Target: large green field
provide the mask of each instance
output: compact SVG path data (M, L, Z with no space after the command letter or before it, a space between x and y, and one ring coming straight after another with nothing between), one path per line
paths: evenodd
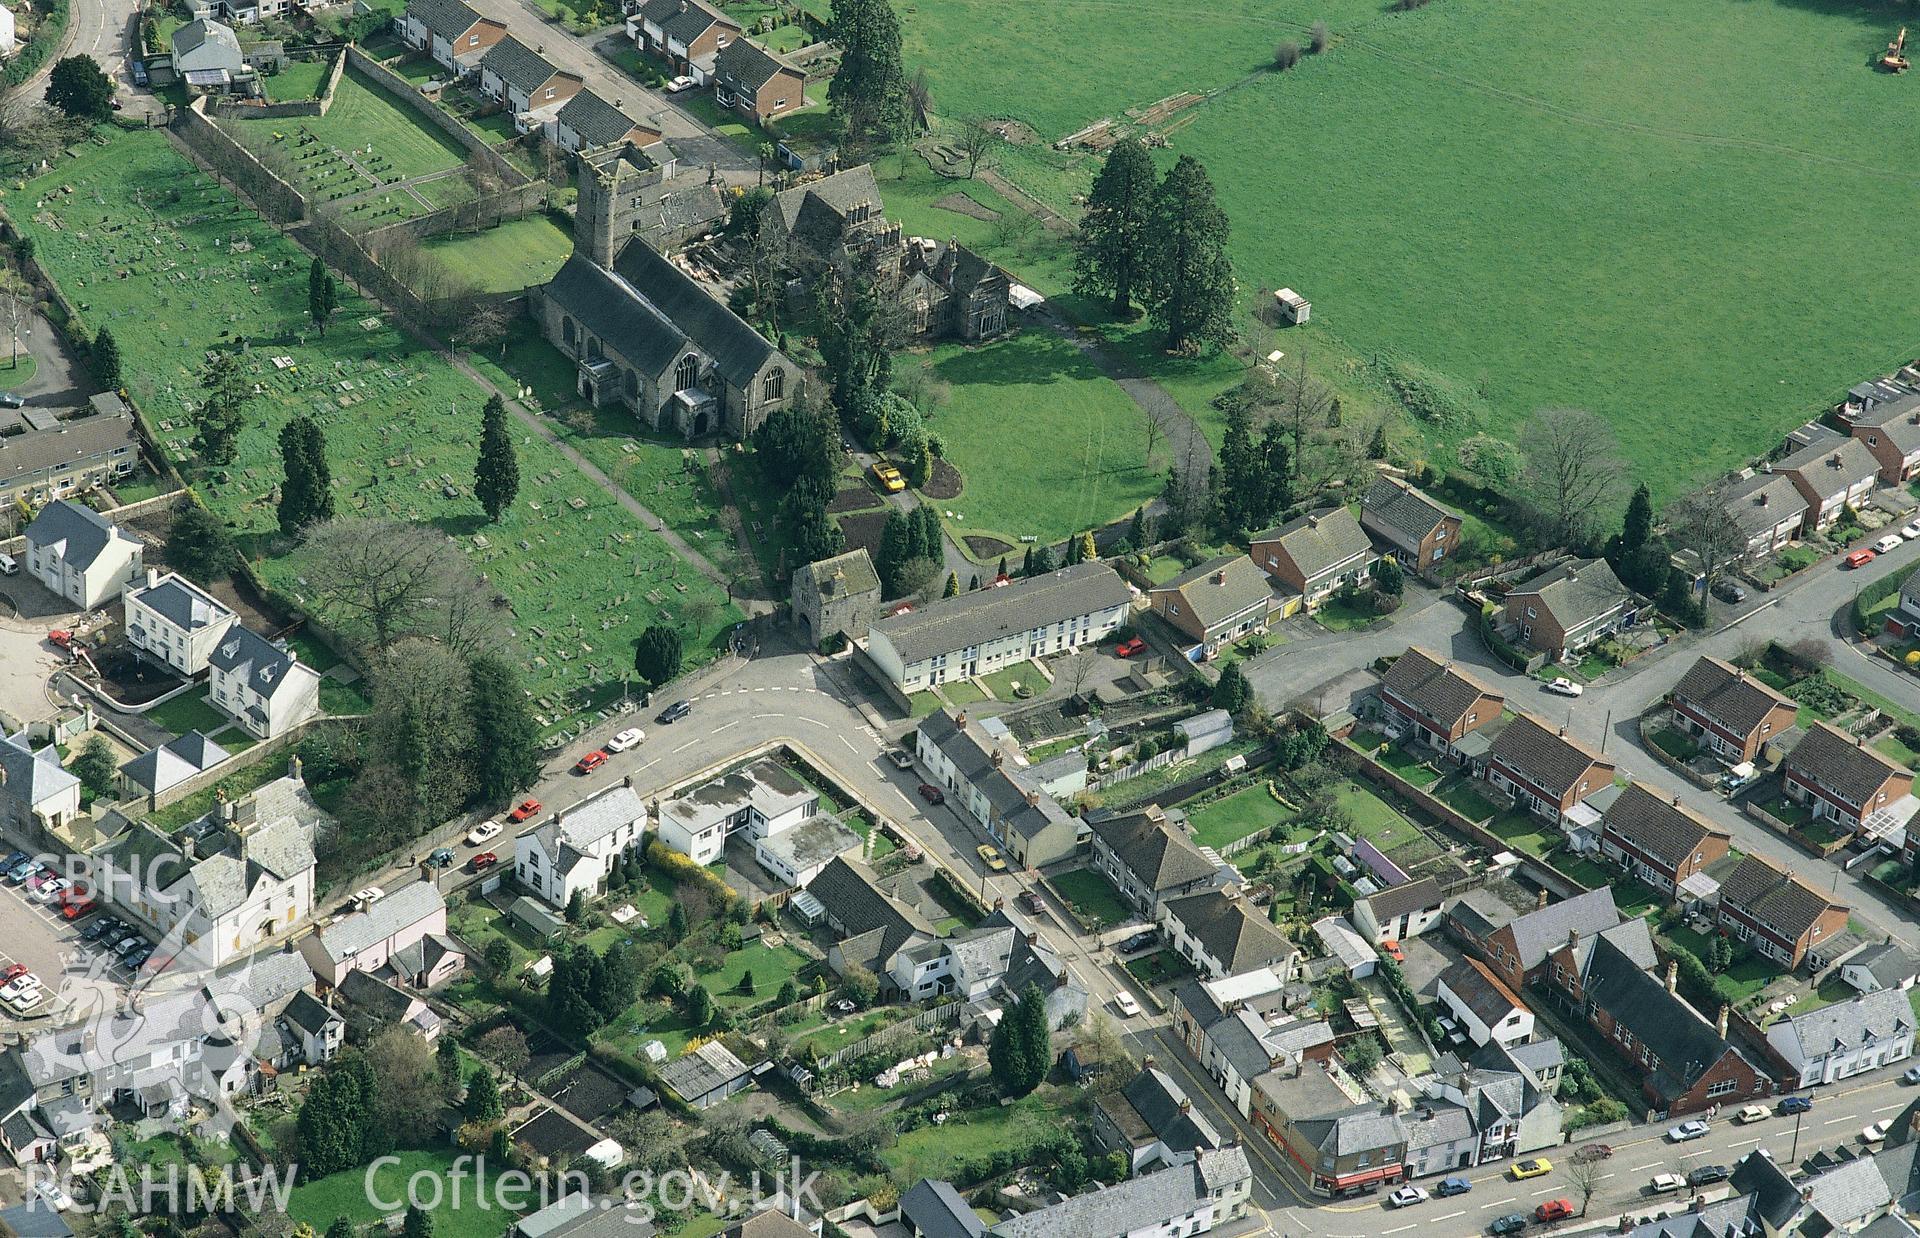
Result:
M652 622L678 623L693 658L705 660L738 614L721 593L539 437L519 435L520 493L500 524L489 525L470 491L483 391L395 327L378 307L342 289L343 305L324 339L306 321L308 256L177 155L158 133L135 133L87 149L5 199L11 220L36 242L38 258L79 309L81 331L110 326L119 341L128 388L163 448L237 531L243 546L270 584L299 600L300 569L277 532L272 493L281 478L277 431L295 412L311 413L326 432L339 514L427 521L448 533L506 598L525 682L545 723L556 727L617 694L636 638ZM233 466L207 471L193 455L190 416L208 349L235 346L258 388Z
M1379 0L1219 0L1167 22L1165 9L1136 0L922 0L903 14L909 61L928 66L936 106L946 118L1011 115L1032 124L1043 144L1006 152L1006 174L1064 212L1089 181L1095 158L1059 156L1043 145L1096 120L1187 90L1211 95L1172 119L1163 160L1190 153L1208 165L1234 227L1233 251L1243 292L1290 284L1313 299L1314 326L1282 337L1290 356L1305 346L1327 366L1388 354L1427 367L1472 394L1465 423L1427 431L1442 446L1480 430L1510 436L1538 408L1589 407L1614 424L1636 471L1663 497L1763 450L1862 378L1909 360L1920 347L1920 313L1886 267L1901 252L1915 173L1902 160L1920 102L1920 77L1878 75L1867 64L1912 12L1891 0L1622 0L1594 7L1451 0L1401 14ZM1301 39L1316 19L1332 26L1333 46L1289 74L1267 72L1276 42Z

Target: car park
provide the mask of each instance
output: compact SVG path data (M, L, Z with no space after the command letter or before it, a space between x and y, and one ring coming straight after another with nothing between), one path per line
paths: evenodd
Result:
M597 749L581 756L573 767L573 772L577 774L587 774L605 764L609 758L609 754L603 749Z
M1561 1220L1573 1215L1574 1209L1569 1199L1557 1198L1542 1202L1535 1209L1535 1218L1542 1223L1546 1223Z
M528 798L515 807L508 815L509 820L516 823L523 823L538 813L542 806L540 800Z
M1814 1106L1813 1100L1809 1097L1801 1096L1787 1096L1779 1102L1779 1112L1783 1114L1803 1114L1810 1111Z
M1870 549L1860 549L1849 553L1844 560L1844 566L1849 569L1857 569L1865 566L1872 561L1876 556L1874 551Z
M1877 539L1873 544L1873 550L1879 554L1885 554L1899 548L1902 543L1901 538L1895 534L1889 534Z
M1504 1235L1516 1233L1523 1231L1529 1223L1529 1218L1523 1213L1511 1213L1498 1218L1489 1224L1489 1232L1495 1235Z
M1860 1139L1865 1144L1871 1145L1881 1143L1887 1138L1891 1125L1890 1121L1882 1120L1865 1127L1860 1133Z
M1711 1164L1694 1168L1687 1176L1687 1183L1690 1188L1697 1188L1701 1186L1726 1181L1730 1176L1730 1170L1724 1165Z
M1770 1111L1765 1105L1751 1104L1741 1108L1735 1116L1734 1121L1740 1124L1746 1124L1765 1120L1772 1116Z
M670 725L689 716L692 711L691 701L681 700L673 703L656 715L656 723L662 725Z
M1402 1208L1427 1201L1429 1197L1428 1192L1419 1186L1409 1185L1395 1190L1389 1197L1388 1202L1391 1207Z
M939 805L944 803L944 793L940 788L922 782L917 788L917 793L928 805Z
M480 872L499 864L499 857L497 853L490 851L475 854L469 861L469 866L472 872Z
M1138 1002L1131 993L1125 990L1119 990L1114 999L1114 1005L1117 1011L1124 1017L1130 1018L1141 1014L1141 1008Z
M129 935L115 946L115 953L124 958L132 954L134 950L142 947L146 944L144 938L137 935Z
M1553 1167L1551 1161L1543 1157L1519 1160L1510 1167L1514 1180L1526 1180L1546 1175L1551 1172Z
M1566 677L1556 677L1545 684L1545 690L1550 692L1569 697L1580 697L1584 692L1583 686Z
M621 753L632 749L644 740L644 732L638 727L624 729L611 738L605 746L606 751L613 753Z
M992 872L998 873L1007 871L1007 864L999 851L991 845L983 844L976 848L976 853L984 865Z
M1686 1188L1686 1179L1679 1174L1670 1172L1662 1172L1654 1176L1647 1187L1650 1194L1665 1194L1677 1192Z
M477 826L466 834L464 840L467 845L476 846L483 844L502 833L504 827L498 822L490 821Z
M1669 1129L1666 1137L1672 1142L1685 1142L1707 1136L1711 1130L1710 1124L1702 1120L1689 1120Z
M4 859L0 859L0 872L6 871L32 858L28 852L21 850L15 850L7 855Z
M1447 1198L1468 1193L1473 1189L1470 1180L1462 1176L1450 1176L1441 1180L1435 1188L1433 1193L1440 1198Z

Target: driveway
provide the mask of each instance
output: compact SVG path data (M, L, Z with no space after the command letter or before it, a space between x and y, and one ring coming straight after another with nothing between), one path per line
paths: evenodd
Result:
M25 398L30 406L60 409L76 408L86 404L94 388L66 349L59 336L37 311L22 330L21 350L34 358L35 372L27 381L12 388L12 392Z

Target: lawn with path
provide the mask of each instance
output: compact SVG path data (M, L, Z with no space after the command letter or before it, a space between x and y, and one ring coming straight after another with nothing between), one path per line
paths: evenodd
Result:
M376 1170L357 1167L301 1184L291 1192L286 1206L289 1219L321 1233L339 1216L363 1226L405 1212L409 1182L416 1174L437 1178L444 1203L432 1212L434 1238L498 1238L515 1222L516 1214L496 1206L479 1207L475 1196L484 1189L489 1205L495 1200L492 1175L479 1183L471 1178L457 1184L450 1176L456 1161L468 1155L456 1147L400 1151ZM375 1199L389 1203L399 1201L398 1207L386 1210L376 1205ZM463 1206L455 1206L456 1190Z
M1267 783L1263 779L1192 811L1188 815L1194 841L1201 846L1220 847L1292 818L1298 814L1277 802L1269 791Z

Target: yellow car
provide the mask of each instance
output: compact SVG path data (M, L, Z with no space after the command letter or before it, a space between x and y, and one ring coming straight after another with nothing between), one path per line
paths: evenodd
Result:
M870 466L874 479L884 490L890 493L901 492L906 486L904 478L897 468L883 461L878 461Z
M995 847L988 845L981 845L976 850L979 857L989 870L997 873L1007 871L1007 864Z
M1547 1158L1532 1158L1512 1164L1512 1173L1515 1180L1525 1180L1547 1175L1551 1172L1553 1167Z

